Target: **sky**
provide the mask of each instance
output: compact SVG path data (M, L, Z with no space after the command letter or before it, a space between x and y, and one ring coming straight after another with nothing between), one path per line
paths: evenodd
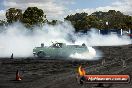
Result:
M132 0L0 0L0 19L5 19L5 14L7 9L8 10L10 8L18 8L23 10L23 13L25 9L30 6L31 7L35 6L41 9L43 9L44 13L46 14L48 19L50 20L54 19L61 20L68 15L78 13L85 12L89 14L90 14L96 11L105 11L103 12L110 10L110 9L113 10L119 11L123 12L123 13L128 15L132 15Z

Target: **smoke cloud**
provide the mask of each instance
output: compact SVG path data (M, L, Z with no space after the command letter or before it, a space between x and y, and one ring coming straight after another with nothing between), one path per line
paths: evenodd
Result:
M88 46L89 52L84 52L86 53L80 54L76 53L75 55L71 55L70 57L77 58L83 58L88 60L92 60L96 57L100 56L100 55L96 50L91 47L94 46L103 46L120 45L129 44L131 43L130 39L126 38L121 38L115 35L110 35L104 36L97 33L99 32L95 31L92 31L88 33L83 34L81 33L75 33L75 30L70 23L66 22L59 24L52 26L54 25L50 25L46 24L44 26L40 27L36 27L33 29L32 29L33 31L24 27L21 23L15 23L6 27L5 27L4 31L0 33L0 57L10 57L13 52L15 58L16 57L33 57L33 48L36 47L40 46L41 43L44 43L45 46L49 46L53 43L51 42L63 42L67 44L80 44L84 43ZM1 31L3 27L0 27L0 29ZM93 30L95 29L90 29Z
M95 29L91 29L91 31L86 34L82 34L84 35L80 34L83 36L79 37L78 38L76 42L80 43L78 42L82 41L81 42L83 41L84 42L89 46L113 46L124 45L131 44L131 39L127 36L124 35L119 37L117 34L113 34L103 35L99 34L99 32Z

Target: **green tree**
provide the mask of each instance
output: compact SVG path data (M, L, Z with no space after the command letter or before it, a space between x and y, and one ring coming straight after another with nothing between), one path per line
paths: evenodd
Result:
M88 14L84 12L82 13L77 13L74 15L69 15L65 18L63 19L70 21L74 27L75 27L76 31L84 30L89 28L89 27L86 17L87 19Z
M76 31L88 29L92 28L103 29L123 29L125 30L132 29L132 16L126 15L125 15L119 11L111 10L107 11L109 12L102 12L102 11L91 13L93 14L89 15L86 13L77 13L74 15L69 15L65 18L63 19L70 21L71 21L71 22L75 28L76 30ZM106 23L107 22L110 24L106 25Z
M11 8L7 10L6 13L7 22L10 23L16 22L17 21L21 21L22 17L22 10L20 9Z
M34 25L36 25L40 26L44 23L46 22L46 15L44 15L44 13L42 9L38 9L37 7L28 7L23 14L23 22L26 26L30 27Z
M63 23L63 21L57 20L51 20L53 21L48 21L48 24L52 25L61 24Z
M0 26L6 25L8 23L6 21L0 20Z

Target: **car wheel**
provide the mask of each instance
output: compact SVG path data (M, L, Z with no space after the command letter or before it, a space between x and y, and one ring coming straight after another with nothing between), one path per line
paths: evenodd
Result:
M37 53L37 56L40 58L45 57L47 55L42 51L41 51Z

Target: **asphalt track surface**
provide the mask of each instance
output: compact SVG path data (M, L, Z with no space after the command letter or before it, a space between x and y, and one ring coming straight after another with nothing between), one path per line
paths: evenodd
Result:
M129 74L131 78L132 76L132 45L127 45L123 46L110 46L94 47L103 52L103 58L97 61L91 61L71 60L66 60L66 58L41 58L43 59L37 58L14 58L16 59L2 58L0 60L0 88L95 88L94 86L98 85L96 84L86 84L82 85L78 84L77 79L76 81L77 70L78 66L82 65L85 69L88 75L89 74ZM105 87L103 88L132 88L132 81L129 82L131 83L125 84L104 84ZM20 81L15 81L15 75L17 70L19 70L22 80ZM126 67L123 67L123 63L122 60L124 60L126 64ZM104 59L106 63L102 64L102 62Z

